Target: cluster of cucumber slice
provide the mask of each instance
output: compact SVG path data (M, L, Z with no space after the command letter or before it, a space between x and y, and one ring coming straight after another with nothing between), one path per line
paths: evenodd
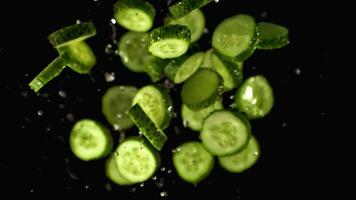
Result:
M170 138L163 132L170 124L173 106L168 89L156 82L166 77L175 84L181 84L181 116L184 126L200 133L196 140L180 144L173 152L172 161L178 175L186 182L197 184L206 178L213 169L216 157L221 167L232 173L240 173L252 167L259 157L260 151L257 139L253 136L249 120L263 117L271 111L274 101L272 88L266 78L260 74L243 80L243 63L257 49L263 50L280 48L289 44L288 31L285 27L268 22L256 23L252 15L240 14L225 19L215 29L212 36L212 48L202 52L190 48L192 43L196 42L204 32L205 18L200 8L213 0L183 0L169 7L170 16L165 20L165 25L152 29L156 11L151 4L143 0L118 0L114 5L114 16L119 25L130 30L119 39L118 50L123 65L133 72L144 72L149 75L153 83L138 89L134 86L120 85L109 88L102 98L102 111L106 119L116 130L125 131L135 125L143 137L138 135L124 139L113 152L113 140L109 130L99 122L89 119L83 119L75 123L70 134L70 146L75 156L84 161L99 159L110 155L105 166L107 177L118 185L130 185L143 182L153 176L160 163L159 151L163 150L165 142ZM93 23L82 23L60 29L49 36L50 41L61 55L57 58L30 83L31 88L37 91L48 81L60 73L64 66L68 66L79 73L88 73L95 64L95 56L84 40L96 34ZM222 93L235 89L235 101L236 107L227 109L223 105Z

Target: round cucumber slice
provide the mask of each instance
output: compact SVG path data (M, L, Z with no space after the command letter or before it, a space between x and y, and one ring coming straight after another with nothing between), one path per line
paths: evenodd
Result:
M112 155L106 160L105 167L105 173L108 178L113 182L118 185L123 186L127 185L131 185L134 184L130 182L122 176L118 169L116 165L116 163L114 155Z
M177 3L169 7L169 10L173 17L178 18L182 17L188 14L194 10L198 8L202 7L207 4L213 1L214 0L182 0Z

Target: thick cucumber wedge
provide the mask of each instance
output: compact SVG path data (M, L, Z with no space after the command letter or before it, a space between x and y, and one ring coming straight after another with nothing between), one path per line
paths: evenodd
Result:
M169 7L169 10L172 16L176 18L179 18L184 16L188 14L192 11L198 8L202 7L207 4L213 1L214 0L183 0Z
M195 9L186 15L180 18L174 18L168 19L169 22L167 23L172 24L177 24L187 26L191 32L191 43L196 42L202 35L204 31L205 25L205 18L203 12L199 9Z
M105 165L105 173L108 178L113 182L116 184L122 186L135 184L128 181L128 180L123 177L117 167L115 159L115 155L113 154L106 160Z
M220 76L215 71L208 69L204 68L200 69L196 72L184 83L182 88L181 93L182 102L191 109L195 110L199 110L207 107L213 104L218 98L223 89L223 82Z
M153 25L153 23L155 15L155 10L153 6L149 3L145 1L141 0L118 0L114 5L114 17L116 20L118 24L129 30L137 32L145 32L149 30Z
M223 168L232 173L241 173L250 168L256 163L260 155L260 150L259 145L255 137L252 136L248 143L247 147L243 150L242 151L232 155L224 156L218 158L220 164Z
M163 146L167 140L168 139L164 132L156 126L153 122L138 104L135 104L129 111L129 115L131 119L136 125L143 134L148 140L157 150L161 150Z
M223 21L218 25L213 34L212 41L212 46L220 53L226 56L231 57L236 57L240 54L249 49L252 40L255 34L256 30L256 25L253 17L244 14L240 14L235 16L228 18Z
M217 156L221 156L230 155L238 152L244 149L248 143L250 136L250 125L248 121L241 116L226 110L219 110L214 112L210 115L204 120L202 130L200 134L200 138L208 151Z
M157 28L151 31L149 35L148 44L148 51L154 55L163 59L174 58L178 57L184 54L188 50L190 42L191 34L189 28L185 26L179 25L165 25L165 26Z
M145 65L145 71L147 75L149 75L150 78L152 82L156 82L160 80L164 77L164 71L166 67L169 62L169 60L159 58L155 56L151 56L153 57L150 61L150 62Z
M268 82L263 76L259 75L248 78L243 82L241 86L237 91L235 95L235 102L238 109L242 112L246 114L249 119L254 119L263 117L268 114L271 110L273 106L274 102L274 97L272 88Z
M260 49L265 50L276 49L281 48L289 44L288 34L288 29L280 25L268 22L258 22L257 26L259 33L259 40L257 48Z
M49 42L54 46L52 47L58 48L69 44L73 42L86 40L87 39L96 35L96 29L93 23L91 22L83 22L83 23L71 25L58 30L50 34L48 37Z
M199 142L191 141L193 142L187 142L181 145L175 149L173 156L173 163L176 170L179 176L185 181L194 184L196 184L200 182L209 175L214 165L214 157L205 149L203 145Z
M125 130L131 128L133 124L128 115L128 111L131 107L133 99L137 92L137 88L133 86L126 86L123 85L119 86L115 86L108 89L105 93L102 98L102 111L105 117L110 124L114 126L115 129L120 130Z
M189 78L192 74L194 74L199 67L202 61L204 54L205 53L199 52L196 53L190 56L186 54L178 58L171 60L165 69L165 73L169 79L175 83L175 84L179 84L183 82Z
M128 182L133 183L140 183L145 181L149 179L156 171L160 164L159 154L148 144L145 142L144 138L136 137L130 137L125 140L121 143L119 145L115 153L114 153L117 169L118 167L119 172Z
M139 104L148 116L154 123L158 127L163 130L168 127L171 117L172 104L171 99L166 89L160 86L156 85L149 85L140 89L135 96L133 100L133 104Z
M216 110L224 109L223 108L223 104L222 106L221 100L217 100L215 103L207 107L200 110L192 110L185 105L183 103L182 106L181 112L183 121L183 125L187 126L191 129L195 131L199 131L202 129L202 125L205 118L211 113Z
M71 131L69 140L71 149L75 156L84 161L94 160L97 159L102 158L108 155L112 149L113 145L113 140L111 135L108 129L104 127L101 123L90 119L83 119L77 122L76 122Z

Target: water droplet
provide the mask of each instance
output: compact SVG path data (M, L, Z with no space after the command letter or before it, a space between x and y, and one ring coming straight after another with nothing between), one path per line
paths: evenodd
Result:
M76 21L76 24L80 24L81 22L80 18L79 20L78 18Z
M67 113L66 116L67 120L71 122L73 122L75 120L74 117L73 113Z
M47 133L49 133L51 130L50 126L49 128L48 126L45 131Z
M143 132L140 131L138 132L140 136L143 136Z
M209 32L208 28L204 28L204 34L208 34Z
M83 186L86 188L84 189L89 189L90 186L88 185Z
M33 193L34 191L33 187L32 189L31 187L30 192Z
M130 189L131 194L132 193L136 193L136 188L134 187Z
M156 185L158 188L163 188L164 186L164 179L165 178L161 177L157 180Z
M113 127L115 131L119 131L120 130L120 126L118 124L114 124Z
M254 156L258 156L259 154L260 153L256 151L254 152L253 153Z
M167 171L168 174L171 174L172 172L171 168L170 170L169 168Z
M184 127L188 127L189 125L189 121L187 120L183 120L183 125Z
M284 121L281 125L283 126L281 127L286 127L287 125L286 121L285 123Z
M37 112L38 116L43 116L44 112L41 110L40 110Z
M157 180L157 176L153 176L152 179L153 180Z
M260 14L261 18L266 18L267 16L267 11L265 11Z
M67 96L66 92L62 90L59 90L58 92L59 96L65 99Z
M21 128L24 129L25 127L25 125L21 125Z
M108 191L111 191L112 189L112 185L110 183L106 183L105 185L105 189Z
M301 69L299 68L295 68L295 71L294 71L296 75L300 75L301 73Z
M220 1L218 0L214 0L215 3L218 3Z
M64 109L64 104L60 104L57 106L61 109Z
M115 73L113 72L106 72L104 76L105 76L105 78L106 82L111 82L115 80Z
M325 112L321 112L321 116L325 116Z
M144 187L144 183L140 183L140 187Z
M109 55L111 54L115 54L115 52L114 48L112 44L107 44L107 46L105 48L105 53Z
M174 88L175 86L169 79L165 79L164 83L164 87L168 89L169 90Z
M161 167L160 170L161 171L163 172L167 169L165 167Z
M119 112L116 116L116 118L121 119L122 118L122 114L120 113Z
M111 23L112 24L116 24L116 20L113 18L112 17L110 21Z
M102 90L99 88L96 90L99 92Z
M171 114L173 111L173 106L169 106L168 109L168 110Z
M169 194L165 191L161 191L163 192L160 192L160 196L163 197L167 197L168 195Z
M229 97L232 101L234 99L234 95L230 95Z

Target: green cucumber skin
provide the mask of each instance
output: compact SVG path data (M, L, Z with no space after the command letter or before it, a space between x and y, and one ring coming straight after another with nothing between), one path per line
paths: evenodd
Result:
M191 35L190 31L186 26L178 25L166 25L152 30L149 34L148 45L148 49L153 43L166 39L179 39L184 40L188 43L190 43L190 39Z
M163 130L169 127L169 125L171 121L173 112L172 111L173 106L171 97L170 97L169 93L166 88L158 84L154 84L153 86L158 90L159 90L163 98L165 110L166 113L164 119L159 128Z
M182 17L186 15L193 10L204 6L209 3L213 1L214 0L181 0L181 1L173 5L168 8L173 17L178 18Z
M259 41L257 45L257 49L262 50L267 50L278 49L286 46L290 43L289 38L289 30L283 26L276 24L268 22L260 22L256 25L259 31ZM265 35L266 27L266 26L275 29L279 31L278 35L273 36L275 37L267 36Z

